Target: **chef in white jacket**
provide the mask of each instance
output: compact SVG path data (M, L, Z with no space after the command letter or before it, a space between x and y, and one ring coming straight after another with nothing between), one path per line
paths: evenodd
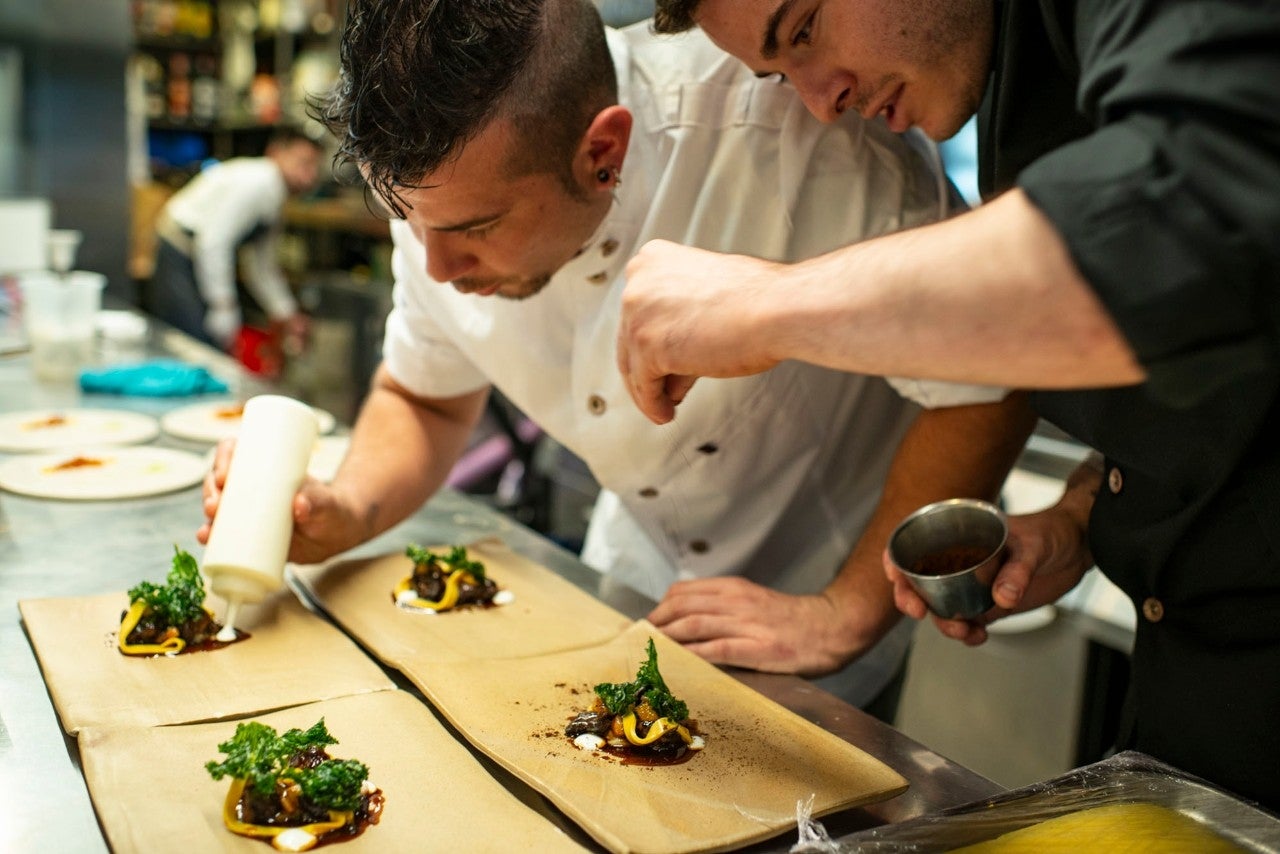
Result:
M714 662L824 678L821 684L856 705L870 705L903 664L912 625L898 619L879 561L889 529L912 508L942 497L994 494L1031 427L1019 400L997 389L902 381L901 388L930 409L904 398L884 380L789 362L759 377L698 382L673 423L658 428L633 406L615 364L615 339L626 261L645 241L656 238L780 259L801 259L862 238L934 220L946 214L948 193L925 158L879 123L848 115L830 127L813 120L788 84L756 77L695 32L676 39L655 37L646 25L605 32L588 0L529 0L512 4L542 18L542 28L485 29L499 56L519 52L501 40L533 40L527 61L508 83L514 99L502 98L433 170L379 185L380 152L396 152L392 137L418 139L416 126L399 127L382 150L367 129L412 120L393 102L368 102L370 91L407 92L404 73L432 93L456 71L415 60L412 46L370 65L359 58L385 55L393 35L412 22L413 9L377 1L354 4L345 40L344 84L328 103L327 121L386 202L403 216L393 221L395 288L381 365L353 433L350 451L332 484L305 483L296 502L292 560L315 561L355 545L405 517L440 485L494 386L552 436L586 462L603 489L588 531L583 560L661 602L650 617L663 631ZM523 74L558 80L573 93L615 75L618 86L590 108L563 166L530 167L555 112L582 95L552 90L540 106ZM464 47L460 66L484 69L484 44ZM206 513L216 512L219 473L206 481ZM421 49L444 66L449 45ZM478 81L471 91L503 92L493 81ZM435 21L421 32L448 32L447 23ZM553 31L556 48L539 51Z
M236 287L237 255L245 254L245 287L271 321L285 326L286 334L300 334L306 324L277 260L282 208L289 195L308 192L316 183L323 150L316 141L291 128L274 132L263 157L237 157L208 167L194 177L167 202L158 219L156 264L150 288L149 310L160 319L205 342L228 350L244 319Z

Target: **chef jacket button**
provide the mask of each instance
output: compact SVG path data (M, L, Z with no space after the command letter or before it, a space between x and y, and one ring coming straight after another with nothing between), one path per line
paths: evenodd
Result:
M1123 487L1123 476L1118 467L1112 467L1109 472L1107 480L1109 489L1112 494L1119 494Z
M610 237L604 241L601 246L601 252L603 257L610 257L619 247L619 241Z
M697 448L698 452L709 455L718 452L718 445L712 442L707 442Z
M588 282L592 284L605 284L608 280L608 275L607 271L601 271L587 277Z
M1164 607L1161 601L1154 597L1147 597L1142 604L1142 611L1143 615L1149 622L1156 623L1162 620L1164 615Z
M699 539L690 542L689 547L691 551L697 554L705 554L709 549L709 544L704 540Z
M591 414L599 416L604 414L607 408L604 398L597 394L593 394L589 396L587 403L588 409Z
M646 487L639 490L638 494L644 498L653 498L658 496L658 489L651 487Z

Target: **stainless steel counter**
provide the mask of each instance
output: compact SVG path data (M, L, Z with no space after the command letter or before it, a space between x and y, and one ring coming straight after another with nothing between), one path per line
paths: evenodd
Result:
M25 598L81 596L126 589L144 576L153 576L174 544L195 550L194 532L202 517L197 487L170 495L111 502L56 502L0 493L0 852L107 850L80 772L76 741L63 735L15 604ZM823 819L832 836L905 819L1000 792L999 786L933 752L799 678L734 671L743 682L887 763L910 781L910 790L893 800ZM405 541L458 542L489 535L500 536L515 550L558 573L632 617L644 616L653 603L582 565L574 555L463 494L444 491L403 524L352 552L353 557L398 550ZM0 412L46 407L92 406L124 409L155 415L193 401L82 396L75 387L39 385L32 378L28 355L0 357ZM147 354L175 356L204 364L233 385L232 393L249 394L271 390L240 374L228 359L178 336L152 329ZM586 843L590 842L543 799L485 759L484 766L531 804ZM786 835L751 851L787 851L795 835ZM204 447L161 436L157 444L203 452Z

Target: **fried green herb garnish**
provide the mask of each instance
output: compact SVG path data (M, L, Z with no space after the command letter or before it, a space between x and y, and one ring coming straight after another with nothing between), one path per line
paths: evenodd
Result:
M479 582L483 583L485 579L485 567L482 562L468 559L466 547L456 545L451 547L447 555L438 554L415 544L411 544L406 548L405 555L417 565L425 565L435 562L441 564L450 572L458 570L468 572Z
M326 809L339 810L355 810L361 805L362 787L368 776L368 767L357 760L331 760L307 769L293 769L287 774L299 784L304 798Z
M627 683L602 683L595 686L594 690L611 714L622 715L632 711L644 698L660 717L667 717L677 722L685 720L688 716L687 705L673 697L658 669L657 655L654 643L650 637L647 648L647 660L640 665L635 681Z
M131 602L144 601L147 607L169 626L177 627L187 624L201 616L206 595L202 578L194 557L175 545L175 554L164 586L144 581L129 590L128 595Z
M362 786L368 775L368 767L355 760L327 760L312 768L291 767L291 759L312 746L320 748L339 743L328 731L322 718L308 730L291 729L280 735L271 727L258 722L240 723L231 739L218 745L218 749L227 757L221 762L211 761L204 766L216 781L228 776L245 780L245 787L262 796L269 796L275 788L277 779L288 778L299 785L305 798L320 808L336 810L353 810L359 806Z

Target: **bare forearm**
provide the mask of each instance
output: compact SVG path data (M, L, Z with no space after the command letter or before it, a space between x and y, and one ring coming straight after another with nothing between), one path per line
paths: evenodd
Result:
M367 538L386 530L409 515L442 485L465 446L487 398L487 390L444 401L417 399L391 379L384 368L379 368L352 432L350 449L334 480L333 488L344 495L349 507L364 523Z
M1014 393L1001 403L929 410L922 412L904 437L893 460L878 507L843 568L825 593L840 605L843 612L864 615L850 627L859 631L858 646L864 650L877 640L900 616L893 603L891 585L884 575L881 556L893 528L909 513L931 502L957 497L995 498L1036 421L1023 394Z
M768 289L771 301L757 316L773 318L770 339L779 342L777 356L871 374L913 376L1019 387L1062 388L1126 385L1141 381L1145 375L1130 347L1075 267L1057 231L1020 191L1014 190L976 210L952 220L861 243L782 270L791 286Z

